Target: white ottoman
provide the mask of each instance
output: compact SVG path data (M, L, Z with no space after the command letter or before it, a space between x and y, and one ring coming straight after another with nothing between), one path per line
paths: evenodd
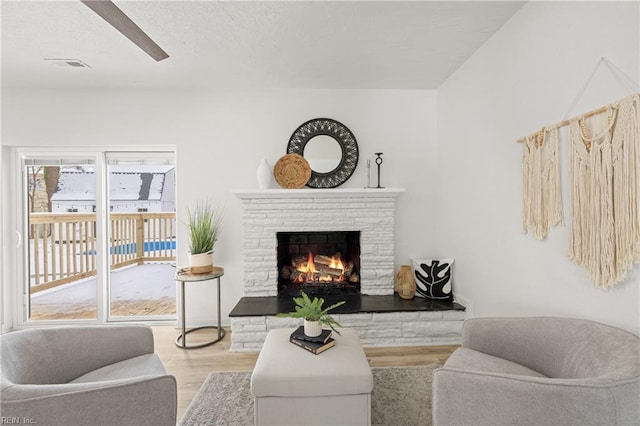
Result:
M373 376L358 336L354 329L339 329L341 335L332 333L337 345L317 355L311 353L289 342L289 338L294 329L279 329L269 331L251 377L251 392L254 398L255 425L370 425L371 421L370 409L371 405L370 396L373 389Z

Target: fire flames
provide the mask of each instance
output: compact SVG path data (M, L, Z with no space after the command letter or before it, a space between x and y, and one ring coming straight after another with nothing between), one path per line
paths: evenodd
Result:
M294 283L317 282L340 282L345 281L345 266L339 255L329 257L325 256L315 256L309 252L306 263L299 265L296 269L299 273L295 279Z
M315 255L312 253L291 256L288 260L287 264L283 265L280 270L280 279L296 285L319 285L323 287L330 287L334 286L341 287L353 285L357 285L360 279L357 266L353 260L343 260L342 253L338 252L332 256L320 254Z

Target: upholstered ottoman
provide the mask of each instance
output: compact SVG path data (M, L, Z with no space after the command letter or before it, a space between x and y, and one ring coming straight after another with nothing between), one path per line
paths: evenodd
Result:
M370 398L373 387L372 373L356 332L352 329L340 329L341 335L332 334L336 341L335 346L317 355L309 352L288 342L293 329L277 329L269 332L259 356L251 378L251 391L254 398L255 425L369 425L371 421L370 413L371 403Z

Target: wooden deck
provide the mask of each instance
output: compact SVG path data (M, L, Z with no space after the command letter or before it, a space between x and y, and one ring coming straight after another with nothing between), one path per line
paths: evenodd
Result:
M95 319L97 315L95 304L85 303L34 303L31 308L31 320L59 320L82 319ZM112 309L111 316L141 316L172 315L176 315L176 302L175 298L165 297L155 300L139 300L119 301L112 304Z
M148 263L141 265L134 265L116 270L111 272L111 316L122 317L140 317L176 314L176 285L174 279L175 269L172 265L164 263ZM93 319L97 318L96 301L96 278L89 278L82 281L49 290L31 296L31 320L58 320Z

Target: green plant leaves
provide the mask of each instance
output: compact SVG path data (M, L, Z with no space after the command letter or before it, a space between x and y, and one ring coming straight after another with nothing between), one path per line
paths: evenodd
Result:
M335 326L341 327L342 326L327 313L331 310L346 303L345 301L340 301L322 310L322 306L324 303L324 299L315 297L312 300L305 292L301 292L301 296L292 298L295 304L295 312L283 313L277 314L277 317L303 318L309 321L319 321L324 325L328 326L337 333L340 334L335 328Z
M221 229L222 215L207 201L199 201L194 210L188 209L187 212L188 221L187 225L190 233L190 238L189 249L192 254L206 253L213 250Z

